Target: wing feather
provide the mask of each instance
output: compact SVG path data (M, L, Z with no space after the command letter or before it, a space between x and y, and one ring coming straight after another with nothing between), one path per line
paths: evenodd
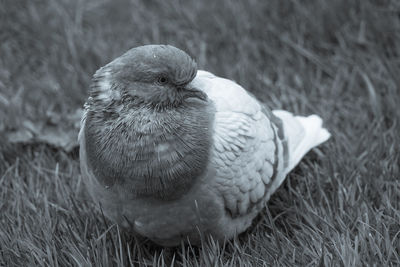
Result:
M213 167L216 171L215 186L222 196L227 211L234 217L245 215L263 206L258 204L270 197L269 186L272 180L283 170L283 144L278 135L279 127L274 121L279 120L270 112L266 112L265 108L252 96L236 83L229 80L217 77L207 72L199 71L192 85L203 90L215 106L213 145L211 160Z

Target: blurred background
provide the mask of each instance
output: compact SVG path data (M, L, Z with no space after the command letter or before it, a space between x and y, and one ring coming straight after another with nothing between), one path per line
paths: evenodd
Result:
M349 121L353 116L366 120L369 112L379 115L385 111L381 96L397 94L396 88L399 84L398 70L399 42L399 1L347 1L343 0L327 1L257 1L190 1L64 0L6 1L1 1L0 77L0 112L2 118L0 130L14 130L19 127L32 128L36 120L49 120L53 123L65 118L65 114L73 115L85 101L91 77L96 70L130 48L144 44L157 43L170 44L185 50L197 60L199 67L236 81L275 108L287 108L295 112L308 113L312 112L325 113L325 119L339 121L344 117L335 111L346 109L345 116ZM362 114L357 114L364 98L367 107L362 107Z
M289 0L205 1L73 0L0 0L0 164L0 208L3 225L0 229L0 264L68 264L72 254L81 263L119 263L130 254L124 250L119 258L109 241L96 245L94 239L102 241L119 237L115 228L110 236L101 234L105 229L89 204L75 206L72 196L79 200L84 195L80 180L76 142L82 106L88 95L88 89L93 73L99 68L132 47L147 44L171 44L187 52L195 58L200 68L236 81L274 109L283 108L298 114L320 114L333 137L330 142L316 152L323 160L317 163L312 153L271 201L269 209L277 226L272 233L266 216L252 233L262 240L240 248L252 257L228 254L234 264L238 261L272 262L290 265L299 264L336 263L340 265L400 264L399 256L400 206L399 166L400 128L400 0ZM226 262L226 253L221 251L215 254L221 264ZM52 233L40 230L39 225L51 225ZM89 221L76 221L83 216ZM36 231L40 233L35 237L29 234Z

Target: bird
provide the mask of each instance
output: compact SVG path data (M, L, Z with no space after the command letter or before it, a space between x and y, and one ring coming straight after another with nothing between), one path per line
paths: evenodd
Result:
M127 231L152 241L160 246L169 247L177 246L183 242L198 245L204 236L223 242L234 238L249 228L253 220L267 205L269 199L307 152L331 138L330 133L322 126L323 120L318 115L296 116L287 111L271 109L234 81L216 76L210 72L198 70L196 61L185 52L171 45L143 45L129 50L95 72L84 108L79 135L81 175L89 194L109 219Z

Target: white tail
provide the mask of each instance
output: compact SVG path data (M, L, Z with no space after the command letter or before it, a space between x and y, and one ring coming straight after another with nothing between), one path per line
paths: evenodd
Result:
M291 113L283 110L274 110L273 112L275 116L279 117L283 123L284 132L288 142L289 163L285 175L289 172L298 164L305 154L313 148L319 145L329 139L330 133L326 129L322 127L322 120L319 116L315 115L311 115L307 117L299 116L295 116Z

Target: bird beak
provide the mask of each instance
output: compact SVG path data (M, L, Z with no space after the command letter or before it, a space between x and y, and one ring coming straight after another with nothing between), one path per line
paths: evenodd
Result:
M203 92L202 91L191 86L185 86L183 89L184 92L185 90L184 98L190 98L192 97L197 98L203 101L207 101L207 95Z

